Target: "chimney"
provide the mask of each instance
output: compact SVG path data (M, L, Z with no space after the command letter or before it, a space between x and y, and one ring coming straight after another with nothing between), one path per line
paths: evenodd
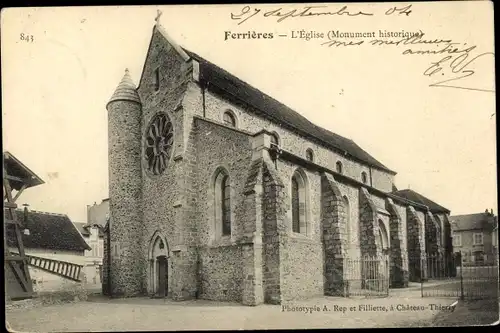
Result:
M22 227L24 228L23 232L24 234L29 236L30 234L29 227L28 229L28 224L29 218L28 220L29 208L28 210L29 204L24 203L26 204L23 204L24 208L24 212L23 216Z
M493 215L493 209L490 209L490 214Z

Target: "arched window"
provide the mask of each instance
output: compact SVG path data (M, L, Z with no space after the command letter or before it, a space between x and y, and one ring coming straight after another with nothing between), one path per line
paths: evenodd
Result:
M312 150L313 149L308 148L306 151L306 159L309 161L313 162L314 158L314 154Z
M343 166L341 162L339 161L337 161L336 164L336 169L337 173L338 173L342 174L343 172Z
M291 192L292 214L292 231L296 233L307 233L306 222L306 218L307 190L305 176L300 171L295 171L292 177L291 182Z
M277 133L272 133L270 137L271 141L271 147L275 146L279 146L279 144L280 146L279 137Z
M299 189L299 185L295 175L292 178L292 228L293 232L300 233L300 218Z
M361 176L362 182L366 184L367 182L367 176L366 172L363 171L361 174Z
M348 247L351 242L351 228L350 213L351 215L350 209L350 205L347 196L343 196L343 200L345 215L346 219L345 217L346 224L345 229L346 236L345 238L347 241L348 245Z
M215 223L216 221L215 229L216 235L227 236L231 236L231 196L230 179L228 173L223 169L219 170L215 179Z
M223 120L224 124L230 127L236 127L236 119L234 115L231 111L227 110L224 114L223 116Z
M389 248L389 239L387 231L384 224L382 220L379 219L378 221L379 227L379 231L378 235L380 247L383 252L386 252Z

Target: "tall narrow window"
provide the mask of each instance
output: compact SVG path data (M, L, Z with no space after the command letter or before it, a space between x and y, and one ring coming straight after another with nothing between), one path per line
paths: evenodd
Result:
M292 231L295 233L299 233L303 234L308 235L310 230L307 224L307 215L308 195L306 177L302 170L298 169L294 173L291 179L291 197L292 219Z
M224 124L230 127L236 127L236 121L235 117L231 112L227 111L226 111L223 116L223 120Z
M299 205L299 185L295 175L292 178L292 231L298 233L300 233L300 210Z
M351 227L350 214L351 216L349 201L347 197L348 196L343 196L343 200L345 216L346 217L345 220L346 224L345 229L345 238L349 245L352 241L351 238Z
M230 195L231 197L230 179L229 175L224 169L220 169L217 173L215 180L215 223L214 228L215 234L215 238L219 238L221 236L231 236L231 202Z
M159 68L156 68L154 72L154 81L155 91L158 91L160 87L160 75Z
M271 138L271 147L274 146L279 146L279 139L277 134L275 133L273 133L270 138Z
M231 219L230 212L231 214L230 207L230 193L229 178L226 174L223 179L221 184L221 188L222 216L222 236L231 235Z
M336 164L336 169L337 173L338 173L342 174L343 172L343 167L341 162L339 161L337 161Z
M366 184L367 182L367 176L366 172L362 172L361 176L362 180L362 182Z

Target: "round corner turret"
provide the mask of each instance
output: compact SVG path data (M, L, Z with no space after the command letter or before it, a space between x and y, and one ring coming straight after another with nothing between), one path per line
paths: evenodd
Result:
M128 69L125 69L125 73L121 81L117 87L114 93L108 102L106 106L108 109L109 104L116 101L128 101L135 102L141 104L141 101L135 85L133 82Z

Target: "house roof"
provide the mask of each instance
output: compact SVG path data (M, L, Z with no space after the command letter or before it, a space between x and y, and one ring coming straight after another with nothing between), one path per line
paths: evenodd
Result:
M93 225L81 222L74 222L74 224L78 231L85 237L89 237L92 233L91 229L92 227L96 227L98 231L98 236L103 238L104 234L104 229L105 225L95 224L93 224Z
M90 234L89 230L88 232L88 227L86 223L82 222L73 222L78 231L84 236L89 236Z
M22 234L23 245L27 248L36 248L56 250L81 251L91 249L76 228L67 215L29 210L25 220L24 211L20 209L16 209L17 221L24 221L23 225L29 229L29 235ZM14 246L18 243L15 240L15 235L8 233L7 240L9 246ZM4 215L8 212L4 211Z
M12 179L9 181L11 187L17 191L19 191L25 184L27 187L31 187L43 184L45 182L18 159L14 155L7 151L6 150L3 154L5 170L8 175L17 178L16 180Z
M208 82L227 93L246 103L273 120L282 126L287 126L304 136L315 139L330 148L376 168L383 170L392 174L397 174L388 168L365 151L353 141L314 124L297 112L228 72L193 52L183 48L185 52L199 63L199 75L200 81Z
M498 223L497 217L489 213L477 213L475 214L470 214L451 216L450 218L451 222L452 230L456 231L473 230L492 230L496 227L498 227L497 223Z
M395 195L414 202L427 206L431 212L436 213L444 212L445 213L450 213L450 210L442 206L422 195L410 189L405 189L403 190L393 191L391 194Z

